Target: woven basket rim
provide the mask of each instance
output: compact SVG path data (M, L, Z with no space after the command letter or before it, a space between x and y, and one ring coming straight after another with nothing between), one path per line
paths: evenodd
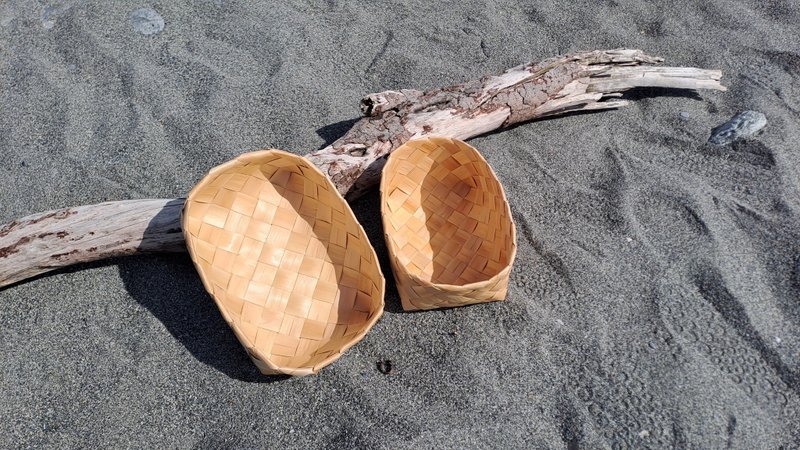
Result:
M328 176L315 165L301 156L279 149L269 148L241 154L230 160L209 170L190 191L185 200L184 206L181 210L181 223L183 224L186 209L190 207L190 202L197 193L221 174L226 172L235 167L258 161L273 154L309 168L326 180L335 196L347 205L346 211L363 235L373 256L380 278L379 288L380 294L380 308L371 319L364 323L364 328L347 343L329 357L310 367L293 367L277 365L272 360L257 349L248 337L239 332L226 310L212 293L208 293L214 301L225 320L247 352L259 360L270 369L294 376L299 376L315 374L324 367L341 357L343 353L362 340L365 336L383 315L385 307L385 278L373 245L363 227L350 207ZM186 244L191 257L194 245L190 239L186 239ZM196 270L201 273L192 258ZM201 281L205 282L201 275Z
M446 141L453 144L462 143L472 150L483 164L488 167L490 173L498 183L499 191L505 205L506 211L511 222L511 252L509 256L509 264L500 272L488 279L466 284L455 284L435 283L424 279L406 269L402 264L398 265L403 272L407 276L414 282L427 287L444 290L479 289L490 286L498 280L510 273L516 256L517 249L516 238L517 240L516 227L504 187L491 166L477 149L463 141L445 136L429 136L413 138L396 149L390 154L387 162L383 169L384 171L390 168L393 163L392 156L408 144L417 141ZM386 227L384 227L384 238L390 255L397 253L392 240L386 232ZM381 176L380 189L381 198L386 198L387 178ZM381 201L381 220L389 214L387 202Z

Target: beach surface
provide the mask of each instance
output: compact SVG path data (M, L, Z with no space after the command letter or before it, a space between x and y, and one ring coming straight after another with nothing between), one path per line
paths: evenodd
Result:
M634 47L665 58L665 65L721 69L728 92L647 89L627 93L633 104L617 111L573 115L525 124L471 140L491 164L506 190L518 231L518 253L506 302L418 313L403 313L388 263L375 190L352 205L377 252L387 278L386 313L364 339L316 376L282 379L260 375L206 293L187 254L122 258L49 274L0 291L0 448L65 448L774 448L800 448L800 26L800 5L792 2L607 0L587 3L490 1L432 2L203 0L148 3L70 0L59 2L9 0L0 7L0 223L50 209L115 200L183 197L209 169L247 151L276 147L302 156L339 138L359 116L358 101L368 93L401 88L428 89L479 78L519 64L579 50ZM712 129L743 109L764 112L769 123L759 135L721 147L707 144ZM376 361L391 360L391 374L379 372Z

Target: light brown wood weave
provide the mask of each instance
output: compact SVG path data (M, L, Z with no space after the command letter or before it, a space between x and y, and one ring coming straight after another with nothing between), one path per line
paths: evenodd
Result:
M383 172L381 187L383 225L391 262L402 304L405 310L415 310L457 306L505 299L510 271L516 252L516 232L504 190L491 168L477 150L460 140L432 137L409 141L391 154Z
M182 221L188 249L207 290L259 369L266 374L309 375L331 363L364 336L383 313L384 280L374 250L348 205L327 177L304 158L277 150L265 150L246 154L213 169L189 194L184 208Z

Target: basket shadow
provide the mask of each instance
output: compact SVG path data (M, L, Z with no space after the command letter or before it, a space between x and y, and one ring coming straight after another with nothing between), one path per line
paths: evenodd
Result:
M138 257L126 259L118 264L120 276L129 294L163 323L172 336L180 342L192 356L201 362L218 370L231 378L249 382L269 382L279 381L281 377L262 375L254 365L228 325L222 317L213 300L205 291L188 255L171 255L167 256Z
M377 255L380 266L386 282L384 312L395 313L404 313L396 286L394 277L385 240L380 210L381 198L379 189L374 189L351 203L351 209L364 230Z
M187 253L171 255L145 256L120 259L118 263L120 276L128 293L163 323L171 335L180 342L194 358L232 378L247 382L270 383L289 378L285 376L268 376L261 374L252 362L217 308L215 303L205 289ZM144 234L142 246L158 238L158 234L149 227ZM162 223L165 218L156 216L150 224Z

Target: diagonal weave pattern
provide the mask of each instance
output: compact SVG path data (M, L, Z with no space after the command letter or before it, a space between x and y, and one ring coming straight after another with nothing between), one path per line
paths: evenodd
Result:
M409 141L391 154L383 172L381 188L384 231L398 290L405 310L429 309L456 306L505 299L510 272L516 251L516 232L503 188L485 159L472 147L456 139L430 137Z
M188 249L207 290L259 369L266 374L309 375L329 364L362 338L383 313L384 280L373 248L349 207L326 176L304 158L277 150L264 150L243 155L212 170L189 194L183 213L182 221Z

